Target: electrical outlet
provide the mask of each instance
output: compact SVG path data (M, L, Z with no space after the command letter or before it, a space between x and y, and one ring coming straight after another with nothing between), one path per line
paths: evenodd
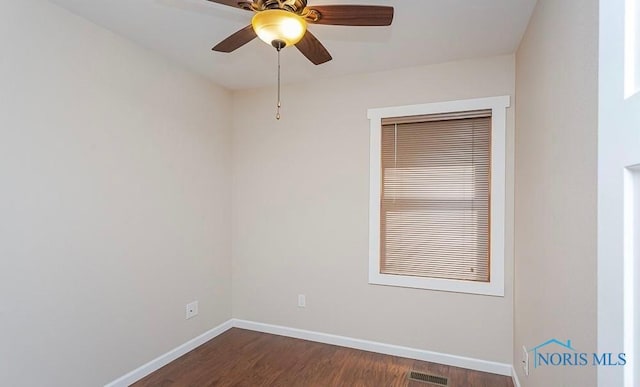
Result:
M299 294L298 297L298 307L304 308L305 306L306 308L306 296L303 294Z
M186 319L189 319L196 316L198 313L198 301L194 301L186 305Z
M528 376L529 374L529 355L527 350L525 346L523 344L522 349L522 367L524 371L525 376Z

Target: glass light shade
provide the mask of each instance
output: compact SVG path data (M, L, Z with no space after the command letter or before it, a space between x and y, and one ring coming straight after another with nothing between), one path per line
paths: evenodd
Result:
M294 45L300 41L306 32L307 24L303 18L289 11L272 9L259 12L255 14L252 20L252 25L254 30L260 39L270 45L275 40L280 40L285 42L286 46Z

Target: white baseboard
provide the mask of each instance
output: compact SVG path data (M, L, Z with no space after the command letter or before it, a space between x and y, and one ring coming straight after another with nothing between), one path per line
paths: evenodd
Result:
M513 365L459 356L400 346L341 336L281 326L236 319L232 319L234 327L306 340L390 355L437 363L447 365L508 376L512 376Z
M512 379L515 387L521 387L521 385L516 371L514 367L512 365Z
M412 348L324 333L238 319L231 319L160 356L123 376L109 383L104 387L126 387L130 385L217 336L234 327L255 331L295 338L367 351L425 361L512 377L515 387L520 387L519 381L512 365L508 364Z
M105 387L127 387L139 380L169 363L192 350L196 348L233 327L232 320L229 320L200 335L156 358L123 376L105 385Z

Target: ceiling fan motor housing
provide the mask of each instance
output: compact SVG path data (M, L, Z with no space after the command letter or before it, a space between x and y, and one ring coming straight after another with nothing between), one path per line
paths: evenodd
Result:
M255 0L252 5L255 11L261 11L271 9L280 9L295 13L301 15L305 8L307 4L307 0Z

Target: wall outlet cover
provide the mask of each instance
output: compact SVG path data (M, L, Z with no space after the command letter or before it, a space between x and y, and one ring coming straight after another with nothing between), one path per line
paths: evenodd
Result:
M198 313L198 301L194 301L186 305L186 319L189 319L195 317Z

